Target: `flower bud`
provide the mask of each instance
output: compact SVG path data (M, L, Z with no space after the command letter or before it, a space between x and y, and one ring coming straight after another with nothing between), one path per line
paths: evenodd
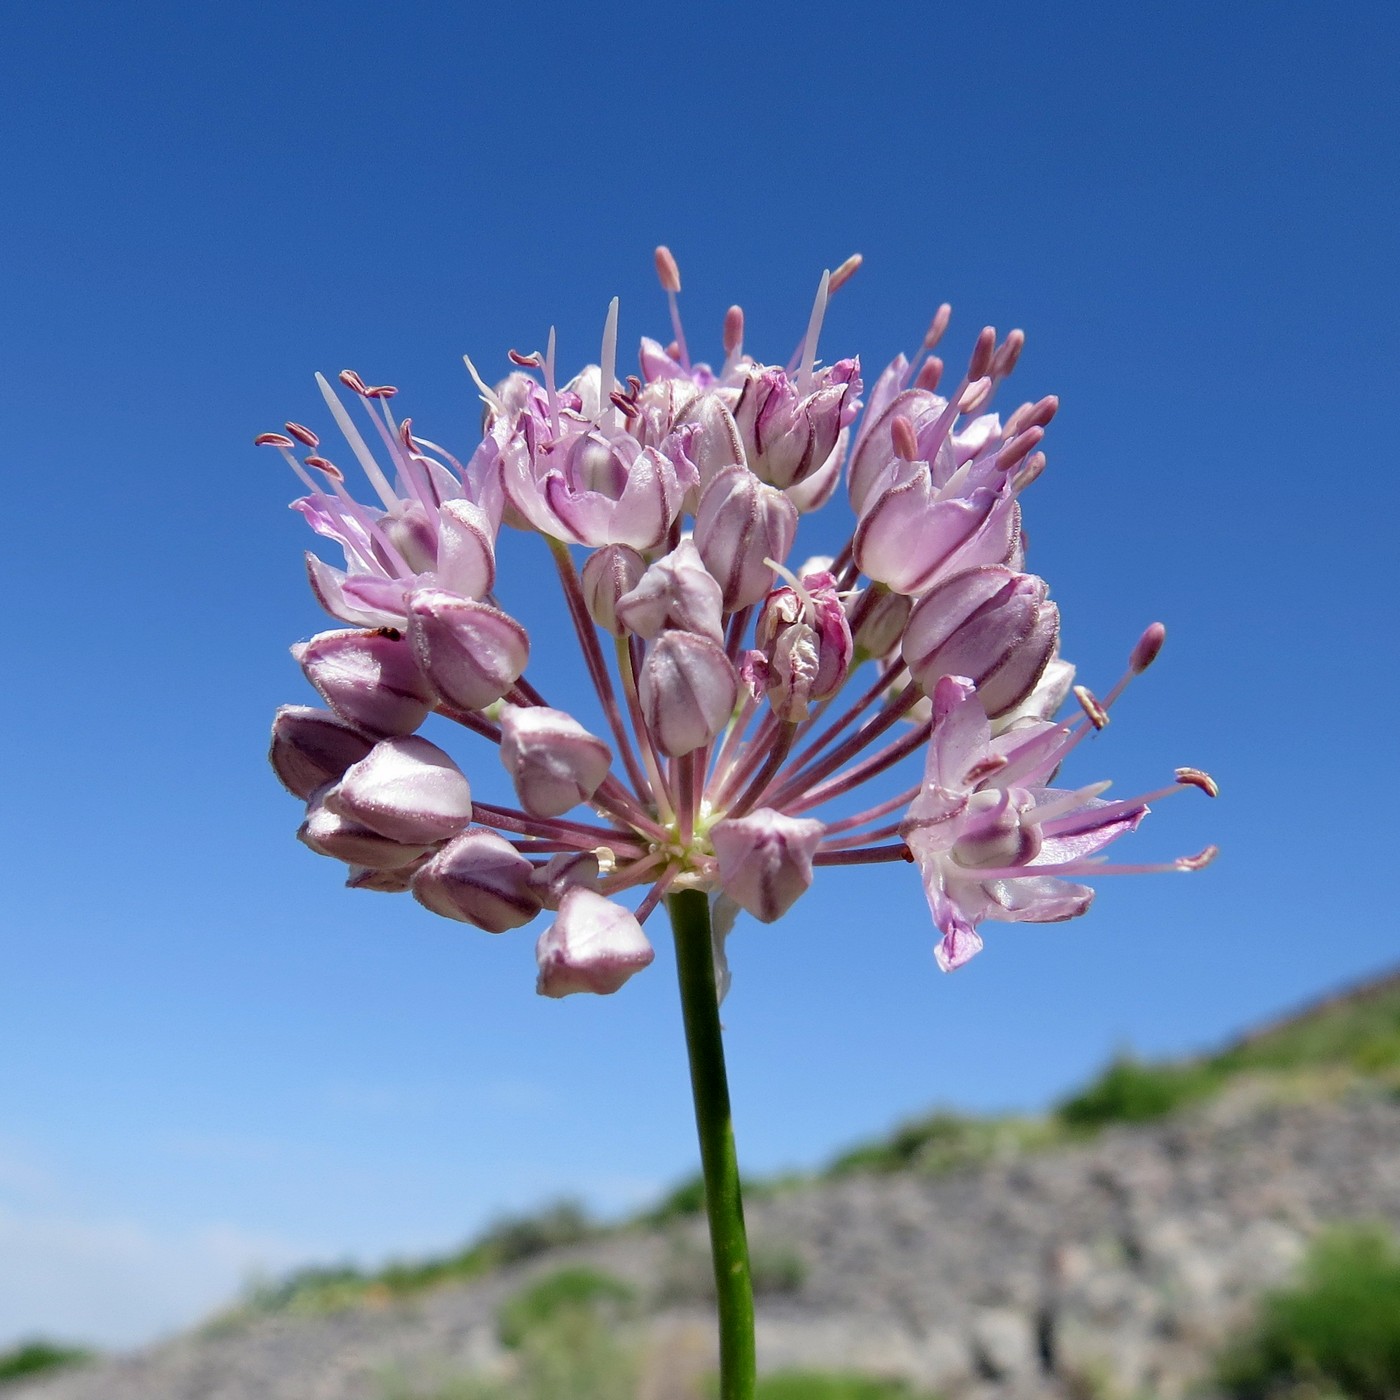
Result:
M494 934L527 924L541 908L541 900L532 883L534 866L506 840L487 828L472 828L462 833L441 850L415 875L411 889L416 899L435 914L472 924Z
M419 589L410 596L408 638L422 672L438 695L458 709L478 710L504 696L525 669L529 654L528 635L520 624L496 608L437 589Z
M703 493L716 476L731 466L746 464L743 441L731 412L722 400L714 394L705 394L694 401L679 417L681 424L693 424L696 430L689 446L690 457L699 472L699 490Z
M733 414L745 449L748 465L762 480L780 488L790 487L826 464L836 444L843 421L843 410L849 389L854 383L853 401L860 389L858 366L847 359L813 376L813 390L803 396L781 368L756 366L745 382Z
M416 500L401 503L397 509L385 515L379 523L384 535L397 550L411 570L418 574L432 571L436 565L437 539L434 526L422 504Z
M910 597L872 584L869 589L861 590L845 599L846 612L853 629L853 642L857 652L867 657L884 658L898 647L913 605Z
M410 734L424 721L433 699L408 643L396 632L388 630L353 630L324 632L291 649L309 680L340 718L374 736Z
M345 881L346 888L375 892L394 893L406 893L411 887L412 879L419 866L411 864L394 870L379 870L368 867L352 865Z
M784 493L800 513L805 514L813 512L825 505L834 493L841 477L841 469L846 458L849 439L849 430L842 429L831 452L825 462L806 477L785 489Z
M720 584L724 609L731 612L760 601L773 582L773 570L766 561L784 562L796 536L798 509L781 491L766 485L745 468L737 466L726 469L714 477L700 499L693 538L708 571Z
M775 713L787 721L807 719L809 703L832 694L846 678L853 653L851 632L831 574L822 572L803 577L801 591L788 587L775 590L764 605L756 627L756 641L766 660L766 684Z
M723 649L711 639L687 632L665 631L650 648L639 680L639 695L645 721L656 746L668 756L679 757L701 747L716 736L732 716L738 693L738 678Z
M600 869L598 856L592 851L563 851L553 856L543 866L536 868L532 878L532 884L546 909L557 910L567 890L578 886L591 888L599 877Z
M381 741L368 755L347 770L328 802L339 814L393 840L408 844L434 845L458 833L469 824L472 812L470 784L449 756L438 747L417 735Z
M522 807L539 818L559 816L592 797L607 775L613 757L608 746L565 712L545 707L521 707L507 705L502 712L500 753L503 764L512 777Z
M1048 599L1044 580L996 565L967 570L944 581L918 602L911 613L901 650L912 676L930 695L941 676L967 677L974 684L987 716L996 717L1011 711L1030 695L1055 650L1058 638L1058 610Z
M305 801L317 788L339 780L347 768L364 757L373 746L373 742L328 711L306 706L282 706L277 712L273 725L269 760L278 778L290 792Z
M582 590L590 616L603 629L615 636L623 636L626 629L617 616L617 602L634 588L646 570L646 563L641 554L627 545L607 545L591 554L585 562L581 572Z
M763 807L744 816L722 820L711 831L711 841L719 864L720 882L724 892L740 906L764 922L772 922L783 915L810 886L813 878L813 858L826 828L814 819L789 816Z
M720 585L708 571L694 542L684 538L675 549L649 566L634 588L617 601L616 616L626 629L648 640L653 639L665 629L675 629L709 637L717 643L723 640Z
M335 807L335 787L327 787L309 803L306 817L298 831L298 839L315 852L354 865L379 870L396 870L420 860L430 852L432 846L421 844L405 844L377 832L341 814Z
M577 887L564 892L557 919L539 938L536 954L539 971L537 992L558 999L577 992L613 994L634 974L650 964L655 954L639 922L629 910L588 889Z

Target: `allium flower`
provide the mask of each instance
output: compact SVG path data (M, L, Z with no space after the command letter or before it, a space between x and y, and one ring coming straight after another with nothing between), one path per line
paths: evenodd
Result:
M1102 727L1128 679L1154 660L1165 633L1154 623L1133 650L1128 673L1102 702L1078 687L1070 719L1056 720L1074 672L1058 655L1059 615L1045 581L1025 569L1020 496L1046 467L1041 445L1057 401L1022 404L1003 419L991 403L1021 354L1024 336L980 332L965 370L947 390L937 348L950 314L941 307L913 361L900 354L865 391L858 359L817 360L825 305L860 261L823 276L805 336L788 364L762 364L745 353L743 312L727 313L720 367L691 362L676 303L680 272L664 248L656 261L672 310L674 341L642 340L637 375L617 373L618 302L608 309L599 360L561 384L552 329L544 353L511 354L512 370L491 388L467 361L486 408L481 439L457 458L393 414L394 389L341 373L365 426L323 377L320 392L370 491L361 501L312 430L296 422L256 440L279 450L308 491L293 507L343 552L343 567L308 554L308 576L318 601L341 625L292 649L327 708L287 707L276 718L271 759L279 778L308 807L300 838L313 850L348 864L353 888L411 893L430 911L500 933L556 911L537 949L541 993L613 992L653 957L643 926L666 893L695 888L770 922L804 896L823 866L878 862L917 865L938 933L937 963L955 969L980 949L986 921L1051 923L1085 912L1094 874L1200 868L1214 851L1158 865L1109 865L1102 851L1141 822L1152 799L1214 782L1191 768L1158 793L1111 802L1102 783L1072 791L1049 786L1080 739ZM496 540L503 525L541 536L578 642L588 694L543 694L527 678L531 639L507 609L523 584L496 575ZM844 471L853 518L834 554L791 565L800 519L827 503ZM468 783L495 746L520 805L482 802ZM478 743L455 758L416 733L431 713L459 725Z

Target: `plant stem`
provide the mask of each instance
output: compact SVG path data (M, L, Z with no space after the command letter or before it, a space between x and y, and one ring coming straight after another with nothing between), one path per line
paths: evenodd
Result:
M667 901L676 943L677 965L700 1148L718 1305L720 1340L720 1400L753 1400L756 1371L753 1294L738 1167L723 1050L714 965L708 895L701 891L686 890L670 895Z

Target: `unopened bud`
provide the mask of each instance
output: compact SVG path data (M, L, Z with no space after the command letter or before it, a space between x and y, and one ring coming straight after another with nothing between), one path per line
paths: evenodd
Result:
M644 557L631 547L623 545L607 545L591 554L585 562L581 572L582 589L589 614L600 627L615 636L622 636L626 629L617 616L617 605L620 598L634 589L647 568Z
M342 814L335 803L335 787L329 787L318 794L308 806L307 815L297 834L299 839L315 852L354 865L380 870L396 870L412 864L429 854L432 846L423 844L406 844L384 835Z
M721 731L732 715L738 694L738 678L723 649L711 639L688 632L664 632L650 648L640 676L639 695L645 722L656 745L666 756L677 757L704 746Z
M269 760L278 778L290 792L305 801L318 788L339 780L347 769L366 755L374 742L326 710L304 706L283 706L278 710L273 724Z
M309 681L343 720L377 737L412 733L424 721L432 702L431 692L415 661L412 649L398 633L385 630L345 630L322 633L291 648Z
M964 676L972 682L987 714L994 718L1012 710L1029 696L1054 652L1058 638L1058 610L1047 598L1047 586L1041 578L994 565L964 571L942 582L918 602L911 613L902 644L902 654L914 678L929 695L943 676Z
M866 656L878 658L886 657L899 645L913 605L912 598L876 584L846 598L845 609L853 627L853 640L856 650Z
M812 389L804 396L782 370L775 367L757 368L747 377L734 413L750 468L763 480L782 489L798 483L827 463L838 437L848 394L853 404L860 391L859 369L853 361L842 361L815 374Z
M437 589L419 589L410 596L408 637L420 668L435 691L451 705L464 710L478 710L503 697L525 669L529 654L528 636L520 624L496 608Z
M462 498L443 502L439 515L435 575L439 588L468 599L479 600L492 590L495 580L495 557L494 534L490 518L481 506Z
M628 909L589 890L577 888L565 892L555 921L538 940L536 952L538 970L537 992L554 999L581 992L606 995L616 992L630 977L650 964L655 954L639 922Z
M431 845L454 836L469 824L472 812L470 783L446 753L418 735L380 741L366 756L347 770L328 802L340 815L404 844Z
M600 875L600 864L598 856L594 851L563 851L553 856L541 867L536 869L532 877L532 884L539 895L545 908L553 910L557 909L565 894L574 887L592 888Z
M835 579L828 573L815 573L801 579L802 589L780 588L770 595L757 622L755 640L766 660L766 679L770 701L777 716L791 722L807 719L810 703L830 696L846 678L853 654L853 642L845 612L835 590Z
M512 778L522 807L537 817L556 817L591 798L606 777L613 757L608 746L564 711L543 707L520 707L509 705L502 710L500 756Z
M796 536L798 510L782 491L764 484L742 465L718 473L701 497L694 530L694 541L709 573L719 582L724 611L732 612L762 600L773 583L773 569L768 561L785 562Z
M632 590L617 601L616 618L629 631L649 641L668 628L710 637L718 643L723 639L721 586L707 569L700 553L692 539L683 539L675 549L650 565Z
M724 892L740 906L764 922L772 922L783 915L810 886L813 878L813 859L826 827L817 820L790 816L765 807L741 817L722 820L711 830L711 841L719 864L720 882Z
M532 883L533 864L502 837L482 827L464 831L440 851L414 877L412 889L416 899L434 913L483 928L486 932L499 933L528 923L541 908L541 901Z

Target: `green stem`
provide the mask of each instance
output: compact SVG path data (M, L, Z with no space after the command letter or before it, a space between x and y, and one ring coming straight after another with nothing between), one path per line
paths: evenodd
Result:
M718 1304L720 1339L720 1400L753 1400L756 1374L753 1294L737 1159L724 1058L714 966L708 896L703 891L685 890L669 896L667 902L675 937L679 981L700 1148Z

